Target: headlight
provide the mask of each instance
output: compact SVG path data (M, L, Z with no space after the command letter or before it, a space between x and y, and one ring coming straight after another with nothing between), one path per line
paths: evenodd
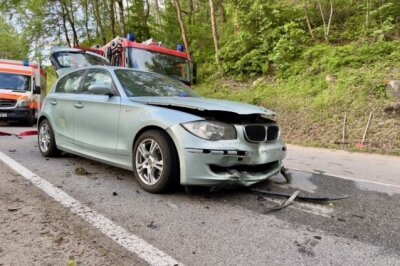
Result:
M22 100L18 101L18 106L21 107L28 107L30 103L30 101L28 100Z
M236 139L237 137L235 128L231 125L217 122L205 121L197 121L181 124L186 130L198 137L212 141L223 140L227 140Z

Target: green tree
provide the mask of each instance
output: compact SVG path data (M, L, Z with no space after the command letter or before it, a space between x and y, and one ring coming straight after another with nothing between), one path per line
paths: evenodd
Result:
M126 22L127 32L129 32L134 33L138 41L143 41L148 39L151 37L149 25L149 21L148 6L145 8L144 2L141 0L134 0L131 5L128 9L128 15L129 13L127 24Z
M22 34L20 34L2 17L0 17L0 58L5 59L10 59L23 60L28 58L29 48L29 43Z

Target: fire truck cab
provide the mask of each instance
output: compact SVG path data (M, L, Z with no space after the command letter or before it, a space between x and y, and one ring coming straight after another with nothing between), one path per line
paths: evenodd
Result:
M151 39L142 43L136 42L133 34L128 34L128 38L115 38L103 47L83 48L82 47L57 49L51 56L52 65L58 70L62 70L65 66L69 67L74 66L73 62L77 62L79 67L90 65L99 65L109 64L115 66L126 67L135 69L163 74L177 79L189 86L196 83L197 73L197 69L196 64L188 60L188 55L184 50L183 45L178 45L177 50L169 49L156 42ZM104 60L100 60L97 56L101 56ZM64 71L56 71L60 74Z
M188 56L182 45L178 45L177 50L173 50L162 46L160 42L154 42L152 38L142 43L135 42L131 35L128 35L128 38L116 38L111 41L100 49L102 54L110 61L111 65L132 68L146 71L155 72L175 78L188 85L191 85L196 83L197 70L194 62L189 61Z
M44 98L46 90L46 73L40 65L26 61L6 60L0 58L0 121L15 122L22 122L28 125L32 125L37 117L38 111L40 108L41 99Z

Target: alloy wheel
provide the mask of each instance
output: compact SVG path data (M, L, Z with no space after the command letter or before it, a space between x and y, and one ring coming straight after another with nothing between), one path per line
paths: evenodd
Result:
M39 133L39 145L42 152L47 152L49 148L51 139L49 127L47 124L48 123L43 123L40 128Z
M136 170L139 177L144 184L149 185L154 185L159 181L163 171L163 154L160 145L153 139L147 138L142 140L138 146L136 152Z

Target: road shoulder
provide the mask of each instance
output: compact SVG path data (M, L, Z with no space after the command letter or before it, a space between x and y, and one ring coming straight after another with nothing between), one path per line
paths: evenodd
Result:
M10 170L7 166L0 162L0 221L1 225L0 230L0 265L65 265L69 259L74 259L79 265L146 265L142 261L106 237L76 216L41 192L32 184Z

